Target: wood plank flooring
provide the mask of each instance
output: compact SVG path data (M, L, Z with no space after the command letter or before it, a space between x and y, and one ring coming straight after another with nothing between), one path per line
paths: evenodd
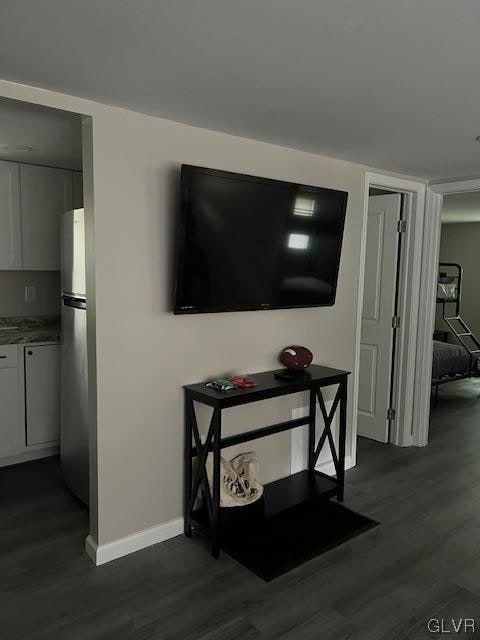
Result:
M0 640L177 640L336 639L418 639L430 637L426 625L429 618L474 618L480 631L480 381L463 381L442 387L437 408L432 413L431 444L423 449L402 449L365 440L359 440L358 467L347 474L346 505L378 520L381 526L267 584L223 554L219 561L212 560L201 538L190 540L180 537L95 569L84 554L84 540L88 532L88 513L62 485L55 458L0 470Z

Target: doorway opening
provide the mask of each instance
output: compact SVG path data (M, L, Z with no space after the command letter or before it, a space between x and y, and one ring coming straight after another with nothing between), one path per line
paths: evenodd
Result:
M83 540L96 520L96 500L89 499L96 494L96 482L90 463L90 437L93 426L89 413L88 386L94 389L93 363L88 363L87 352L93 353L94 331L87 332L88 296L85 272L84 179L90 185L93 168L91 161L91 118L79 114L3 97L0 101L0 402L2 408L2 427L0 431L0 484L2 488L2 508L7 508L13 528L17 521L25 524L29 513L35 521L52 508L57 516L42 529L51 541L62 534L64 524L75 522L74 531ZM38 544L38 523L32 522L32 527L25 526L22 535L30 530ZM86 192L91 207L92 196L90 186ZM95 481L90 492L90 477Z
M399 297L403 277L402 262L402 237L406 231L406 199L404 194L370 187L367 226L367 232L360 354L358 422L358 436L365 437L385 443L390 441L393 422L395 418L396 408L395 386L397 366L398 344L397 335L400 328L400 302Z
M476 420L479 404L480 389L479 368L480 344L480 314L477 309L479 269L477 262L478 246L480 239L480 180L432 185L429 215L431 222L431 232L426 249L426 259L432 277L426 282L429 303L421 318L424 329L422 347L425 359L432 366L424 371L419 383L422 395L429 400L425 403L422 426L425 442L434 430L441 438L443 430L454 422L459 440L463 439L467 442L476 435L469 432L469 425Z
M424 214L425 188L423 184L375 174L367 174L364 213L364 232L362 256L363 270L359 301L359 319L357 329L358 368L355 394L357 426L355 433L355 448L358 438L368 438L379 442L405 446L412 446L414 437L414 379Z

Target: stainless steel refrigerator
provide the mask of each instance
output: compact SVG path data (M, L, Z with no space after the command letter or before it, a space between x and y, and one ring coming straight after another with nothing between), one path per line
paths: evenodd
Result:
M62 214L62 244L61 273L62 305L61 313L62 331L61 358L61 418L60 441L61 472L68 487L80 500L87 504L89 500L89 443L86 315L85 246L84 221L84 209L77 209Z

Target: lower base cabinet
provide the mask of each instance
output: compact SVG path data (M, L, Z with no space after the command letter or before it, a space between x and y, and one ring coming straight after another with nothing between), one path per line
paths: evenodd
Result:
M25 365L25 408L26 442L27 446L45 443L53 443L59 440L60 414L60 345L45 345L24 348Z
M1 418L0 439L0 458L5 457L12 456L18 453L19 445L19 435L20 413L19 407L18 384L17 368L0 368L0 414Z
M55 344L22 345L0 345L0 466L11 464L54 454L58 449L60 422L60 346Z

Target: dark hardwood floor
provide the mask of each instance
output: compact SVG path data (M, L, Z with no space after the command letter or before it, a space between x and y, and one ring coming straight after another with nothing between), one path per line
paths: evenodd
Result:
M55 458L0 470L0 636L1 640L187 640L322 639L412 639L430 637L426 622L433 617L446 619L474 618L480 631L480 381L467 381L444 386L432 415L431 444L423 449L403 449L359 439L358 467L347 474L346 505L380 521L381 526L267 584L223 554L218 562L211 559L201 539L185 540L182 536L95 569L84 554L84 540L88 531L88 513L62 486Z

